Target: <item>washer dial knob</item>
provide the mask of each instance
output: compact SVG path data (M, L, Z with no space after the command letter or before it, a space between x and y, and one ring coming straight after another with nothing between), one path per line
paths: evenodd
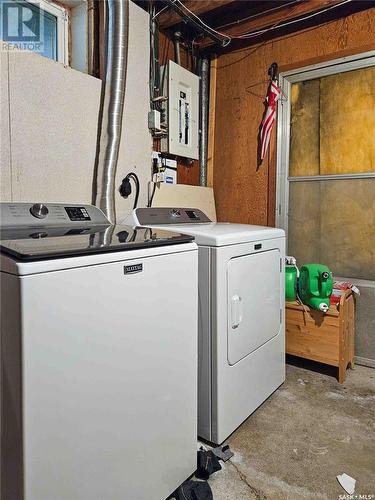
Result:
M177 209L172 209L170 212L171 216L175 218L181 217L180 216L181 214L180 213Z
M30 213L35 217L39 219L43 219L48 215L49 211L46 205L45 205L41 203L35 203L30 209Z

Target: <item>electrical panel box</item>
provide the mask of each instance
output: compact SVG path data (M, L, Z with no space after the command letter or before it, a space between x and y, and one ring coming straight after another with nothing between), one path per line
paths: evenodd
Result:
M162 139L161 144L162 151L170 154L193 159L199 159L199 77L193 73L173 62L169 60L168 64L167 93L168 98L167 103L167 125L168 132L167 137Z

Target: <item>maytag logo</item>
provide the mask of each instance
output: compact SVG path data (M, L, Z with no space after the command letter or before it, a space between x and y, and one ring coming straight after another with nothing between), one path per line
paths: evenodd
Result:
M138 273L143 271L143 265L141 262L140 264L136 264L124 266L124 274L133 274Z

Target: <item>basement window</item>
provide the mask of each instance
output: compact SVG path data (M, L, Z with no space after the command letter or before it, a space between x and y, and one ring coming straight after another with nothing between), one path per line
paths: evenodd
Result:
M354 57L282 74L280 81L289 103L280 104L279 112L277 213L278 225L287 231L288 255L294 255L300 265L310 262L320 262L329 266L336 276L375 280L375 87L375 58L372 52Z
M0 0L1 14L1 39L6 43L5 50L12 52L23 50L34 52L46 57L64 64L68 64L68 18L66 10L61 6L53 3L47 0Z

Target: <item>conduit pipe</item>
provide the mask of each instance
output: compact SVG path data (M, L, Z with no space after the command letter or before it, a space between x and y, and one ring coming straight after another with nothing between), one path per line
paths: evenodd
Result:
M105 77L103 81L100 113L99 118L97 151L95 168L96 174L95 178L96 182L94 189L94 204L100 208L112 224L116 222L115 199L115 180L121 136L126 81L128 45L129 11L129 0L106 0L106 62Z
M87 46L88 44L87 51L87 66L88 74L95 76L95 33L96 35L95 28L95 7L94 0L87 0Z
M182 36L181 32L175 32L174 35L174 42L175 58L175 62L179 65L181 65L180 48L180 44Z
M200 138L199 157L199 180L200 186L207 186L207 166L208 144L208 130L209 108L209 85L210 61L208 57L204 56L200 62L200 71L201 83L200 100L201 122Z

